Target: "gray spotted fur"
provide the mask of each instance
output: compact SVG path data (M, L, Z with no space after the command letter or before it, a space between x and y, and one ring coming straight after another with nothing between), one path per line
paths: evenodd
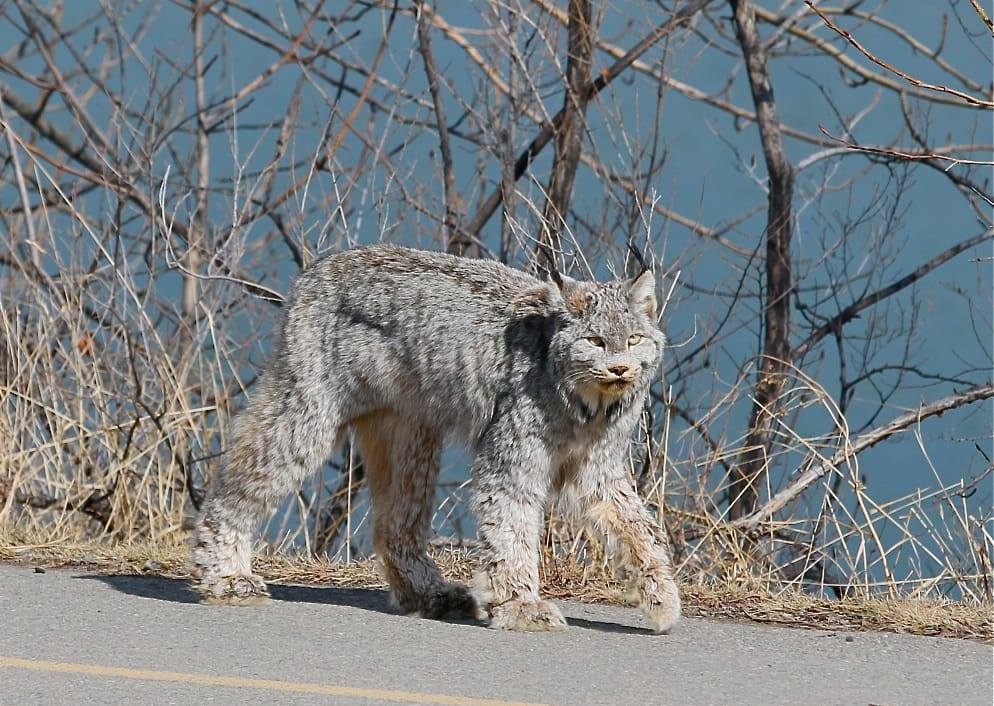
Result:
M261 516L323 464L350 430L360 447L374 504L374 546L397 603L406 610L433 617L489 614L493 626L518 630L560 630L567 626L556 606L539 598L538 555L543 512L556 499L604 536L630 577L639 604L654 631L667 632L679 619L680 603L663 534L635 492L622 459L662 354L664 338L655 323L654 282L649 272L632 281L547 283L498 263L383 245L329 255L315 262L297 280L274 354L247 409L236 417L228 450L195 528L192 554L195 588L207 602L252 603L267 598L265 583L251 571L251 537ZM477 454L471 470L479 535L487 552L473 591L445 580L425 550L442 442L462 442Z

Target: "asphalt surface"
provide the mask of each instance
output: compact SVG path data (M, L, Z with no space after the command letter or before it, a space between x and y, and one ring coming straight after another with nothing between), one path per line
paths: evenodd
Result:
M648 634L635 609L563 603L571 628L563 634L520 634L499 632L478 624L429 621L390 613L384 591L273 585L274 600L265 606L240 608L199 605L181 581L154 577L103 576L51 569L39 574L26 567L0 566L0 704L410 704L437 703L474 706L514 703L579 704L992 704L992 647L967 641L883 634L829 632L688 619L670 636Z

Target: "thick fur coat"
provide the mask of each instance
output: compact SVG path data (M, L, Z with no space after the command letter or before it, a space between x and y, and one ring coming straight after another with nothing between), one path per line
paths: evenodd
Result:
M490 614L493 626L521 630L558 630L567 625L556 606L539 598L538 553L544 510L556 499L604 536L625 569L652 629L665 633L679 620L680 604L664 536L636 494L624 463L626 447L663 354L664 338L656 324L654 282L648 271L632 281L549 283L496 263L385 245L352 250L320 258L297 279L273 356L247 409L237 416L229 445L192 538L195 588L207 601L251 604L268 596L264 582L251 571L251 542L260 516L323 464L350 430L359 445L370 486L374 510L374 546L397 603L406 610L431 617ZM443 442L461 443L476 453L472 468L474 505L486 559L473 591L445 580L425 549Z

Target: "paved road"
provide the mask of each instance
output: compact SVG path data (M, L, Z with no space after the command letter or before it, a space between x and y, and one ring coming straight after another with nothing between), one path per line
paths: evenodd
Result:
M29 568L0 565L0 704L100 703L105 704L325 704L436 703L471 706L517 703L576 704L992 704L992 648L959 640L890 635L835 633L689 619L671 636L654 636L643 630L636 610L564 603L572 628L560 634L508 634L474 624L427 621L389 613L384 592L370 590L274 586L274 602L257 608L200 606L180 581L150 577L98 576L63 570L35 573Z

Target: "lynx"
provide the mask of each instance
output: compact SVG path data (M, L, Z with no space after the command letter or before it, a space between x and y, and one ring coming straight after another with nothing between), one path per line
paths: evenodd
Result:
M271 360L248 407L235 418L229 447L197 521L192 542L194 588L206 602L245 604L266 600L269 591L250 566L252 535L262 514L318 469L350 431L361 453L374 509L373 545L394 598L403 610L427 617L489 617L493 627L526 631L566 629L566 622L556 605L540 598L538 563L543 513L553 500L587 522L619 560L652 630L665 634L679 621L680 604L664 534L638 497L624 462L626 448L662 354L665 338L656 325L655 283L648 270L633 280L596 283L556 276L551 283L497 263L384 245L355 249L321 258L298 276ZM461 442L476 454L471 469L473 501L484 558L472 589L447 581L425 549L442 447L445 441Z

